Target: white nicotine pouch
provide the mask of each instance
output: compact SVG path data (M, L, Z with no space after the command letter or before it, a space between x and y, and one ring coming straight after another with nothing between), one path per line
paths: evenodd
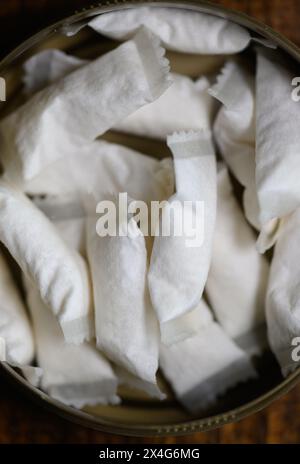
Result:
M161 345L160 354L160 367L164 375L171 385L178 400L188 411L195 413L204 410L213 404L222 395L239 383L257 376L248 355L235 344L218 324L214 322L210 310L202 299L198 306L198 317L202 325L197 334L171 346Z
M200 301L206 281L210 264L216 209L216 192L217 188L216 173L216 160L210 131L176 133L168 137L167 143L173 154L174 162L176 193L163 206L160 218L156 225L155 236L148 277L151 300L159 320L162 340L166 344L172 344L177 338L176 330L180 330L180 324L176 324L175 320L183 316L194 309ZM171 323L172 331L167 328Z
M215 110L215 101L207 92L210 85L209 81L204 75L195 81L184 75L171 73L172 84L157 100L140 108L115 125L112 129L121 132L160 139L165 139L168 134L180 130L198 130L202 128L210 128ZM78 67L83 66L86 62L59 50L54 49L42 51L28 60L24 66L24 79L26 92L33 92L43 88L68 74Z
M289 63L284 61L280 52L258 49L257 56L256 92L257 97L256 112L256 180L260 211L260 221L262 225L273 219L282 218L297 209L300 205L300 187L299 178L300 160L299 156L300 152L300 105L293 97L293 90L292 81L296 75Z
M44 302L57 318L62 329L67 342L74 343L80 343L90 338L92 329L90 323L91 300L89 276L86 264L78 252L68 247L53 224L48 219L27 197L10 185L2 181L0 188L0 240L7 248L24 273L37 287Z
M244 28L230 21L213 15L174 8L139 7L116 12L106 13L95 17L88 23L91 28L100 33L106 36L114 39L121 40L131 37L137 31L140 26L145 26L161 39L166 48L186 53L209 54L225 54L238 53L244 49L249 45L251 38L249 32ZM70 34L74 33L81 27L76 24L67 28L66 32Z
M107 219L104 215L97 218L95 213L90 215L87 220L87 251L92 277L94 294L96 338L98 348L106 354L109 359L143 381L156 385L156 374L158 367L159 335L159 329L155 314L150 302L147 286L147 254L145 239L134 218L127 216L127 210L125 216L119 217L116 230L108 229L105 224ZM110 200L110 207L114 208L115 202ZM119 212L119 208L115 207L115 211Z
M204 76L195 81L186 76L178 74L171 74L172 84L163 95L152 103L146 105L130 115L119 123L113 129L122 132L164 140L169 134L177 131L188 130L193 130L210 129L215 111L215 102L208 92L210 84L209 80Z
M14 365L24 366L30 364L34 357L34 341L30 323L25 307L18 289L14 281L7 263L1 251L0 258L0 361L5 361Z
M269 342L272 350L280 364L283 375L286 376L295 370L300 364L299 350L300 336L300 297L299 293L300 283L300 274L299 269L300 251L299 247L300 235L300 210L299 208L287 218L283 222L275 249L274 256L271 265L270 275L267 293L266 306L266 310Z
M210 270L206 284L206 290L209 301L218 321L224 330L239 346L250 354L259 354L266 346L265 309L265 300L269 268L266 258L257 251L255 234L247 222L234 196L228 172L224 164L218 164L218 190L217 215Z
M235 177L245 189L255 184L255 81L249 70L241 62L231 60L226 62L219 76L217 76L217 82L209 89L209 93L219 101L222 105L215 120L213 130L217 145L223 158Z
M30 309L33 321L38 365L42 369L40 383L40 387L55 399L65 404L79 408L89 405L106 404L118 404L120 400L117 395L118 380L109 363L95 347L87 343L77 346L65 343L64 337L60 327L55 317L42 301L37 290L32 283L26 281L25 285L27 292L27 302Z
M109 143L103 140L98 140L82 148L77 149L70 155L60 159L48 166L36 176L24 185L25 192L30 195L55 195L80 197L89 194L95 195L100 198L105 198L108 192L112 194L127 192L131 197L148 202L152 200L163 200L173 193L174 187L173 163L171 158L166 158L160 161L156 159L118 144Z

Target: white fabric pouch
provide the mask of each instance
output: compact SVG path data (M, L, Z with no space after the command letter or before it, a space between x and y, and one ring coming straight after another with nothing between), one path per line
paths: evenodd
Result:
M32 283L26 282L27 300L33 318L37 355L37 361L42 371L40 383L41 388L54 398L65 404L80 408L87 405L108 404L118 404L120 400L116 394L118 382L117 378L108 362L95 347L87 343L77 346L66 344L60 327L52 312L43 303L37 290Z
M226 63L217 79L216 84L209 89L209 93L222 103L221 107L214 123L214 135L219 149L226 163L236 178L246 189L255 185L255 85L254 78L248 70L241 63L231 60Z
M168 144L171 149L174 159L176 192L163 207L161 217L156 227L155 235L148 278L151 300L159 320L163 343L170 344L177 339L174 320L182 316L195 308L201 298L209 269L216 210L216 161L210 131L201 132L176 133L168 138ZM169 230L164 231L164 224L169 220ZM172 324L173 330L168 329L168 324ZM191 227L196 221L196 228ZM177 231L178 225L182 229Z
M300 146L300 104L292 98L292 79L296 76L288 63L284 62L280 54L262 49L257 51L257 64L256 87L257 100L256 111L256 178L260 212L260 223L264 224L270 220L283 217L291 213L300 206L299 160Z
M31 179L45 167L59 158L72 153L76 148L90 143L125 117L147 103L154 101L171 85L168 72L169 68L168 62L163 56L165 50L160 47L158 38L143 27L133 39L77 70L36 94L21 107L0 122L0 139L1 155L6 174L12 180L19 181Z
M81 149L77 149L71 154L57 161L43 170L40 174L24 185L24 190L31 195L71 195L80 197L89 193L101 198L108 194L116 194L127 191L131 197L148 202L152 200L162 201L174 192L173 160L167 158L161 161L135 151L118 144L112 144L102 140L98 140Z
M248 355L235 344L218 324L214 322L210 310L202 299L199 304L197 317L203 323L197 334L185 340L168 347L162 344L160 351L160 366L165 376L171 385L177 398L188 411L196 413L212 405L216 399L237 384L257 376Z
M159 327L149 297L147 287L147 252L144 238L134 218L129 219L127 216L118 223L119 229L114 232L106 229L104 215L97 220L95 212L87 218L87 252L92 276L94 293L96 337L97 345L112 361L143 381L156 385L156 374L158 367L159 335ZM119 216L119 208L115 208ZM114 205L113 200L110 205Z
M300 251L299 247L300 233L300 210L299 208L283 221L275 248L274 256L272 261L266 301L266 310L269 342L272 350L276 356L281 367L283 375L286 376L295 370L300 364L299 350L300 334L300 297L299 293L300 283L300 274L299 269Z
M169 8L147 7L143 6L117 12L112 12L99 15L88 22L81 22L64 28L65 33L71 36L87 24L97 32L114 39L121 40L129 38L137 31L140 26L145 26L148 28L161 39L163 43L168 49L187 53L210 54L227 54L240 52L248 46L251 39L249 32L244 28L234 23L222 18L208 14L193 11L189 11L176 8Z
M90 314L90 283L86 264L78 252L69 248L59 234L55 227L41 211L27 198L20 192L2 181L0 188L0 239L9 251L24 272L36 285L45 304L49 306L61 325L66 341L74 343L80 343L91 337Z
M250 224L260 232L257 244L259 250L262 254L276 242L278 229L280 224L278 220L267 221L265 224L261 225L259 217L260 213L256 185L256 161L255 146L256 142L255 117L255 79L243 63L231 60L226 63L217 79L217 83L208 92L223 104L214 122L214 135L219 149L228 166L241 185L245 188L243 196L243 203L246 217Z
M187 131L192 130L210 129L215 110L215 106L213 98L209 95L207 91L210 85L209 81L206 77L202 77L194 81L186 76L175 74L171 74L173 83L162 96L152 103L141 108L127 117L114 127L115 130L136 135L151 137L159 139L164 139L171 133L183 130Z
M255 243L255 235L246 221L234 196L228 172L223 164L218 166L218 190L217 215L211 263L206 288L207 296L218 321L227 334L243 349L250 354L259 354L266 346L265 313L265 300L268 275L268 264L265 258L258 253Z
M173 83L162 96L155 101L139 109L114 126L112 129L127 133L161 139L165 139L168 134L180 130L210 128L214 112L214 99L207 93L210 83L206 77L202 77L195 81L186 76L178 74L170 74ZM24 68L25 73L24 78L26 91L31 92L42 88L69 73L85 62L58 50L45 50L32 57L25 63Z
M10 271L4 257L1 252L0 257L0 361L4 361L16 365L29 365L33 359L34 355L34 343L33 336L29 320L25 308L18 290L14 282Z

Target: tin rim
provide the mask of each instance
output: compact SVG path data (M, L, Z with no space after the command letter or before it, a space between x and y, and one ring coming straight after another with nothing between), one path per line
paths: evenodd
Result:
M184 435L199 432L209 431L229 423L238 421L266 407L296 386L300 379L300 369L297 370L275 387L264 394L240 407L234 408L225 413L218 414L211 417L181 422L158 425L137 425L118 423L103 419L65 405L50 397L45 393L33 386L28 382L10 366L6 363L0 363L3 373L11 381L28 397L39 405L70 421L99 431L132 436L147 436ZM274 42L300 63L300 48L290 41L284 36L263 23L243 13L217 5L205 0L190 0L186 1L180 0L167 1L153 0L107 0L74 12L74 14L47 27L25 41L6 56L0 63L0 72L22 54L36 44L68 26L98 14L142 6L155 6L187 9L199 12L211 14L230 20L255 32Z

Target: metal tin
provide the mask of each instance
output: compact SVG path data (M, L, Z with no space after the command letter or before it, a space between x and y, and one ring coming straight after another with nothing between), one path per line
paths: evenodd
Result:
M264 372L258 385L254 383L248 384L246 388L239 388L224 397L214 410L208 411L200 417L189 415L183 411L171 395L165 404L124 392L125 402L120 406L104 406L82 410L76 410L62 404L31 385L15 370L4 362L1 366L1 371L25 394L40 405L57 414L69 420L91 428L107 432L136 436L151 436L187 434L214 429L230 422L237 421L264 408L294 387L300 380L300 370L298 369L285 380L281 378L278 368L272 357L268 354L260 363L259 369ZM28 39L2 60L0 64L0 75L7 78L12 95L18 100L17 94L20 87L20 63L42 46L57 46L58 42L71 40L61 36L60 31L66 27L96 14L142 6L162 6L170 8L174 7L212 14L229 19L274 42L296 61L300 62L300 49L284 37L264 24L241 13L226 9L207 1L146 1L108 0L88 7L79 12L50 26Z

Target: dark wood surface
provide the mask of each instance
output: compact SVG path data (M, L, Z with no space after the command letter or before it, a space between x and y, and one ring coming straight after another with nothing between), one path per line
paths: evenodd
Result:
M215 431L190 435L186 437L149 438L145 439L127 438L92 431L65 421L39 408L25 398L8 383L0 377L0 443L125 443L229 443L300 443L300 386L266 409L238 423L232 424ZM2 56L23 40L43 27L83 7L91 4L91 0L0 0L0 28L1 38L0 52ZM291 40L300 45L300 0L220 0L215 2L244 12L264 22L284 34Z

